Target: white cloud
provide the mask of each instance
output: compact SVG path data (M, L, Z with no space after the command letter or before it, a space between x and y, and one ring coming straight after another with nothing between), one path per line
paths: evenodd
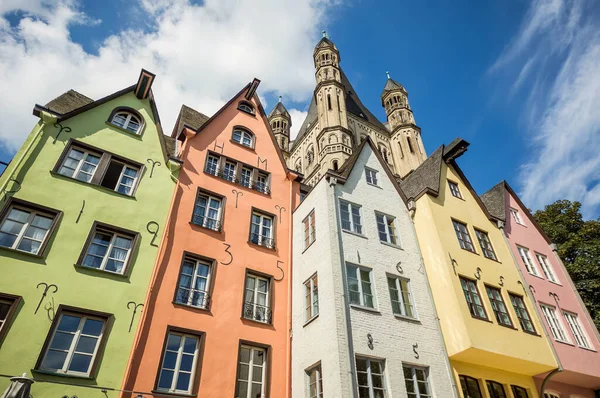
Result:
M519 32L491 69L492 73L514 69L521 71L515 76L514 91L522 86L527 79L531 79L532 92L526 99L524 119L527 123L525 135L529 143L528 160L522 167L519 177L522 197L527 204L536 209L559 199L579 200L585 217L597 217L600 210L600 75L600 10L594 7L594 0L534 0ZM544 59L532 68L533 59Z
M35 103L44 104L56 96L72 88L92 98L97 99L134 83L142 67L158 75L153 87L165 131L170 131L182 103L210 115L255 76L261 79L260 94L281 94L295 102L308 100L314 86L312 51L334 0L207 0L198 6L186 0L140 0L137 12L150 19L151 30L126 30L106 38L101 44L96 55L87 53L80 44L73 42L69 29L74 24L98 23L85 15L76 0L5 0L0 5L0 133L0 144L13 152L22 142L37 120L30 114ZM20 11L18 24L11 26L5 16L15 11ZM303 120L294 120L294 127L298 128ZM297 117L302 114L292 108L291 113Z
M296 137L300 128L306 117L308 113L307 111L302 111L295 109L288 109L292 120L292 125L290 129L290 140L294 140Z

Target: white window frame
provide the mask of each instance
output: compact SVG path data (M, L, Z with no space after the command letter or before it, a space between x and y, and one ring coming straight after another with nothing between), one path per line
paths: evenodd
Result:
M238 109L246 113L253 115L255 114L254 109L254 107L247 103L243 102L242 102L238 104Z
M240 172L240 184L248 188L251 188L253 184L253 180L252 178L253 174L253 170L247 166L243 166ZM244 172L249 172L249 175L247 175L247 180Z
M232 140L237 143L241 145L245 146L249 148L253 148L254 146L254 135L246 130L239 128L235 128L232 133ZM240 138L238 141L235 137L237 132L238 134L239 133ZM246 139L250 142L246 143L244 142L244 139Z
M560 284L551 264L549 262L547 256L536 252L534 252L537 260L547 280L556 284Z
M206 161L205 170L208 174L216 176L219 174L220 168L220 157L212 154L209 154ZM214 170L211 169L212 162L210 161L214 160L215 162Z
M10 206L0 225L1 228L7 220L12 210L14 209L29 213L29 216L23 225L11 247L1 246L7 248L19 251L25 253L30 253L38 256L41 248L42 250L48 238L49 234L53 227L56 216L33 209L22 205L15 204ZM52 221L49 227L46 231L41 241L30 237L25 237L25 234L36 216L48 218ZM24 238L41 244L36 252L32 252L19 249L18 248ZM6 232L2 232L6 234L14 236L14 234ZM35 228L41 228L33 226Z
M375 186L379 186L378 182L378 171L367 167L365 167L365 176L367 184Z
M319 315L318 290L318 274L314 273L308 280L304 282L305 294L305 323L311 320Z
M316 239L316 224L315 226L316 221L315 210L313 209L307 216L303 221L304 231L304 237L305 249L312 245Z
M248 387L246 397L235 397L238 398L256 398L251 395L252 393L252 384L257 382L253 382L254 358L254 352L262 352L263 356L262 372L261 383L261 398L266 396L266 392L267 388L266 383L266 379L267 369L269 365L268 362L267 351L265 348L247 345L240 345L240 349L245 348L250 350L249 363L241 362L241 356L238 362L238 368L240 364L247 365L249 369L248 374L248 379L243 380L239 378L240 374L237 375L236 386L236 392L240 381L247 383Z
M449 188L452 196L461 199L463 199L462 194L459 187L458 183L455 182L447 179Z
M376 292L374 282L373 269L359 265L351 263L346 263L347 281L349 297L349 301L351 306L356 306L373 309L377 309L377 305ZM358 285L359 303L354 303L350 302L350 289L349 278L352 278L358 280ZM373 306L366 305L365 301L365 293L363 290L363 283L369 283L371 290L371 294ZM360 270L368 271L369 275L369 281L362 281ZM354 272L354 275L351 275L351 272Z
M520 225L525 226L525 224L523 220L520 215L519 210L516 209L511 207L510 210L510 212L512 216L516 223Z
M128 196L132 196L132 194L135 189L140 173L140 169L124 163L116 160L111 160L109 163L115 162L123 165L121 172L119 176L117 184L113 190L120 193ZM134 177L129 176L125 175L125 170L128 168L136 172L136 176ZM133 179L131 186L126 186L128 185L123 184L123 179L124 177L129 179ZM130 188L130 191L128 193L120 192L119 189L121 185L126 188Z
M531 256L529 249L523 246L517 245L517 249L519 254L522 261L525 266L528 273L537 277L541 277L537 268Z
M95 269L114 274L124 275L129 266L129 260L134 248L135 236L129 235L103 228L99 227L93 230L93 234L89 243L85 249L85 253L82 260L82 266L86 268ZM121 272L110 271L105 269L109 259L113 248L114 248L114 242L118 237L130 240L131 245L127 252L126 258L123 261L123 267ZM99 268L91 267L83 264L87 256L89 255L93 257L101 257L98 255L89 254L90 247L94 244L93 240L97 233L108 235L111 234L111 239L106 252L102 258L102 262ZM123 250L123 248L117 248Z
M568 325L579 347L588 349L592 349L588 336L584 329L579 321L578 314L563 310L563 314Z
M340 222L342 226L342 230L350 232L361 235L363 235L362 228L363 228L362 221L362 206L342 199L339 200L340 208ZM344 208L349 215L350 229L344 227L342 213ZM358 223L354 220L353 211L352 213L353 208L358 209Z
M259 192L267 194L268 193L269 193L270 186L269 181L269 174L265 173L262 172L257 170L256 173L256 180L253 185L254 185L254 189Z
M116 112L113 116L110 123L116 126L134 134L139 135L141 131L142 126L142 122L139 118L139 117L130 112L124 111L119 111L121 112ZM126 115L125 120L122 127L116 123L115 122L115 118L120 115ZM135 119L138 125L138 128L134 131L128 129L128 127L131 121L131 119Z
M388 284L388 288L390 295L390 299L393 304L394 301L391 295L391 289L389 285L389 281L390 279L394 281L395 288L398 293L399 303L401 311L400 313L394 312L394 307L392 304L392 311L395 315L399 315L403 317L414 319L418 319L414 298L412 290L412 286L410 282L410 279L393 275L387 274ZM412 315L408 315L407 306L411 307ZM405 292L402 286L402 281L405 282L407 291ZM408 304L405 299L404 292L408 297Z
M273 248L275 244L274 234L275 222L275 217L253 210L251 218L251 230L250 228L251 239L252 241L252 234L254 234L253 230L253 226L258 225L258 239L256 244L261 245L259 246L269 247L268 241L264 243L263 239L267 239L272 241ZM269 233L266 235L263 233L265 228L264 223L265 219L271 219L271 225L269 229ZM259 222L258 224L254 222L254 216L259 217Z
M186 305L197 308L206 309L209 307L209 301L210 295L209 295L213 270L213 264L209 261L188 257L186 256L181 267L177 289L176 303ZM189 286L181 287L181 278L183 274L183 267L186 262L193 264L192 275L185 275L190 276L191 282ZM206 279L205 290L200 290L195 288L197 279ZM203 295L203 299L200 305L194 305L193 302L194 293L199 293ZM198 275L198 270L200 266L206 266L208 269L208 275L205 277ZM179 293L180 289L187 290L188 294L187 300L179 300Z
M62 161L57 171L61 175L81 181L87 183L91 183L97 171L102 157L101 153L94 152L80 147L76 145L72 145L68 148L68 152ZM61 168L66 167L65 163L69 158L70 153L75 150L79 152L83 152L82 158L78 160L78 163L74 170L72 175L68 175L61 173ZM84 163L88 163L94 166L93 170L90 175L88 172L81 172L84 174L90 176L88 180L81 180L77 178L78 175ZM86 161L88 155L90 155L98 158L98 163L94 164Z
M434 396L431 388L429 372L429 368L420 366L416 366L408 364L403 363L403 377L405 381L409 380L413 382L413 385L415 389L414 393L415 394L411 393L414 398L431 398ZM416 375L416 370L420 370L424 373L425 377L425 381L429 394L421 394L419 386L419 382ZM412 374L412 379L407 379L404 373L404 369L410 369Z
M243 314L245 319L253 320L265 324L270 324L272 320L271 295L271 279L269 278L252 273L247 273L244 289L244 310ZM258 287L259 285L259 281L265 281L267 286L266 293L259 291ZM258 304L257 298L261 294L265 294L265 304ZM246 305L252 305L252 317L248 317L246 313ZM246 301L246 291L251 291L253 292L252 301L250 302ZM249 278L254 278L254 289L249 289L247 280ZM261 314L260 311L260 307L264 307L265 311Z
M394 217L377 211L375 212L376 218L376 222L378 235L380 242L384 242L396 246L400 246L399 240L396 231L397 231L396 222L396 217ZM382 217L385 230L385 235L386 239L382 241L379 228L379 217Z
M223 209L223 199L219 197L205 193L204 191L200 191L197 195L196 200L194 204L194 208L192 217L193 223L212 230L219 231L220 227L222 213ZM198 205L198 201L200 197L204 197L206 199L205 214L203 217L202 222L200 223L195 222L196 210L199 206ZM210 209L215 209L211 205L212 200L219 201L219 207L217 210L217 218L213 219L208 217L208 213ZM215 227L211 229L210 223L214 221L215 223Z
M307 392L308 398L324 398L324 395L322 385L322 371L321 364L319 363L313 366L305 371L307 376ZM315 384L315 391L316 395L311 395L311 385ZM311 378L314 373L314 383L312 383Z
M384 397L388 397L387 390L387 379L385 373L386 364L384 359L380 359L358 356L356 356L355 361L362 360L366 361L367 365L367 369L366 373L367 377L367 386L361 386L364 387L368 387L369 393L369 398L375 398L374 388L384 392ZM373 375L371 363L373 362L378 362L381 369L381 374L383 388L374 387L373 382ZM357 368L357 384L360 388L360 384L358 382L358 366Z
M554 392L544 392L544 398L561 398L559 394Z
M159 379L157 385L157 391L176 393L191 393L193 389L198 358L198 354L201 337L197 335L185 334L174 331L170 331L167 336L167 342L166 340L159 372ZM181 337L174 369L166 368L166 370L174 372L170 388L168 389L159 387L160 383L160 378L164 369L164 360L168 351L173 352L176 352L168 349L168 339L172 335ZM182 358L184 354L183 349L187 338L195 339L196 343L192 365L190 372L180 370ZM176 388L179 377L181 372L190 374L189 386L188 390L180 390Z
M102 344L104 333L106 329L107 319L101 318L86 314L72 313L68 311L60 312L60 317L56 323L52 331L52 336L45 350L43 358L40 364L40 370L60 374L80 376L89 376L95 364L96 358L99 348ZM58 330L58 327L64 315L66 315L80 318L79 324L76 331L72 333L74 337L68 350L66 350L67 355L61 369L42 368L49 351L60 351L65 352L65 350L59 349L54 349L50 348ZM91 319L103 322L103 326L99 336L88 335L94 338L97 338L97 342L95 346L94 351L91 355L88 371L84 372L69 371L68 369L74 356L77 345L82 334L83 328L87 319ZM88 353L80 353L88 356ZM65 332L61 331L61 333L71 333L69 332Z
M556 309L556 307L540 303L540 307L553 337L557 341L571 344L570 340L562 322L558 316Z

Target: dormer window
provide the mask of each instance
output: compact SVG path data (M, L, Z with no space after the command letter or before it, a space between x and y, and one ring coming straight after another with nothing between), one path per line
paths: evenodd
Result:
M114 110L109 122L113 125L130 132L134 134L140 134L143 124L141 117L137 115L130 111L124 110Z
M238 104L238 109L251 115L255 115L255 112L254 107L251 103L244 101L240 101Z
M240 128L234 128L232 136L233 141L239 144L250 148L254 148L254 134L247 130Z

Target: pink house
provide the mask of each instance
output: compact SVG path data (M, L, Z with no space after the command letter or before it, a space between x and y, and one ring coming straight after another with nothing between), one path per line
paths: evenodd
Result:
M507 183L502 181L480 197L493 215L505 221L504 231L515 258L528 285L528 292L536 303L538 312L543 321L546 331L535 331L540 334L545 333L552 344L562 371L535 376L536 382L540 388L544 382L544 398L600 398L600 337L571 279L556 252L555 247L536 222L526 207Z

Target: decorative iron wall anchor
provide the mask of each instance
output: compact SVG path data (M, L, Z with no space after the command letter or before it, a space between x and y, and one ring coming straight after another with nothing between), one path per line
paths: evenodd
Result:
M218 147L220 149L220 153L223 154L224 147L224 143L220 145L218 145L218 141L215 141L214 144L214 152L216 152Z
M5 187L3 199L1 200L5 201L6 200L8 195L11 194L13 194L19 191L21 187L21 183L18 180L11 178L7 181L9 182L13 181L13 189L9 190L6 188Z
M159 247L157 246L159 245L155 244L155 240L157 237L159 229L159 225L158 223L154 221L149 221L146 227L148 232L152 234L153 234L152 241L151 239L150 245L155 247ZM153 226L157 227L156 228L154 231L149 228Z
M264 170L268 170L268 168L267 159L261 159L259 155L258 157L257 164L258 169L259 168L261 167L261 164L264 164Z
M161 166L161 162L159 161L155 161L149 158L148 160L147 158L147 163L150 163L151 165L151 169L150 173L149 178L152 178L153 174L153 169L154 171L155 166Z
M396 270L401 274L405 273L404 272L403 268L401 266L402 262L400 260L396 265Z
M49 290L53 288L52 294L57 293L58 289L58 286L54 284L48 284L44 282L40 282L36 287L37 290L40 286L44 286L44 290L34 313L36 315L44 299L47 295Z
M523 283L520 280L516 282L519 284L520 284L526 296L528 295L527 291Z
M504 286L504 277L502 276L500 276L499 280L499 284L500 286Z
M60 135L64 130L65 133L69 133L72 131L71 128L66 126L64 128L60 123L56 123L55 122L54 127L59 128L59 130L53 141L53 144L55 144Z
M234 188L232 191L232 193L236 195L235 207L237 208L238 206L238 198L239 196L243 196L243 192L235 190Z
M276 281L282 281L284 279L285 275L284 269L279 266L279 263L283 264L285 262L278 260L277 261L277 267L281 272L281 278L277 279L276 277L275 280Z
M531 297L534 302L536 302L535 293L536 293L536 289L533 287L535 286L529 285L529 289L531 292Z
M361 264L361 257L359 252L357 249L357 255L358 263Z
M479 280L481 279L481 273L482 271L480 267L477 267L475 275L476 279Z
M368 347L372 350L374 349L374 340L371 334L369 332L367 335L368 344L367 342Z
M50 301L44 305L44 309L46 310L48 319L51 323L52 322L55 316L55 307L54 298L53 296L50 303Z
M128 332L131 332L133 322L138 309L139 308L144 306L142 303L138 304L133 301L131 301L127 303L127 308L129 309L133 309L131 321L130 323Z
M78 223L84 210L85 206L85 200L83 200L81 209L80 210L80 211L76 220L76 223Z
M457 265L458 267L458 264L456 260L452 258L451 254L449 253L448 252L451 263L451 264L453 268L454 274L457 275L456 268Z
M413 351L415 354L415 358L418 359L419 359L420 356L418 352L417 351L418 347L418 343L414 343L412 347L413 347Z
M223 265L229 265L233 262L234 258L233 254L229 251L231 245L227 244L228 243L224 243L222 244L226 246L225 251L228 254L230 258L229 262L225 263L226 262L219 262Z
M275 210L276 208L279 212L279 221L281 224L282 220L281 215L282 211L286 211L286 208L282 207L278 205L275 205Z

